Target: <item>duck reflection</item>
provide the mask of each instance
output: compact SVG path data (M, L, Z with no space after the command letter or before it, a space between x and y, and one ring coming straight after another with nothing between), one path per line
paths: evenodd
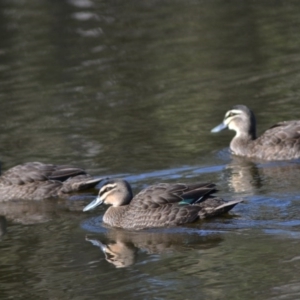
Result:
M237 156L233 156L231 162L226 167L226 171L229 172L228 179L229 186L237 193L243 193L254 194L256 190L264 186L272 186L273 193L278 188L284 187L290 191L295 187L297 187L300 179L300 165L299 161L263 162L261 162L247 159L247 158Z
M7 226L6 218L4 216L0 216L0 239L6 234L6 230Z
M106 260L117 268L122 268L130 266L136 263L139 251L148 254L156 254L185 251L191 249L206 249L216 247L222 240L219 234L208 235L202 236L195 233L189 235L186 231L181 233L175 232L145 232L130 232L117 229L112 229L107 233L106 237L86 236L86 241L90 242L101 249L105 256Z
M255 162L249 160L243 157L233 156L231 162L226 166L226 170L229 171L229 186L237 193L253 193L254 191L262 186L262 179L260 175L259 170Z
M122 241L113 241L107 242L107 244L102 243L99 239L95 239L86 237L86 241L90 242L95 246L99 247L103 252L107 261L112 264L115 265L116 268L120 268L127 267L135 263L136 258L136 254L138 250L133 244L124 242Z
M0 215L6 218L9 222L27 225L32 224L44 223L59 217L67 217L71 218L80 215L83 208L94 196L92 196L87 199L86 196L80 199L80 196L75 196L79 199L68 200L62 199L57 199L34 201L14 201L2 202L0 206Z

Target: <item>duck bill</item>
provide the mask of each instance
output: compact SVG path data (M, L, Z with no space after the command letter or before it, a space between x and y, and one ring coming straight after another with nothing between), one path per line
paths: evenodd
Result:
M215 127L211 130L212 133L216 133L221 131L227 128L227 126L224 122Z
M86 236L85 240L91 242L93 245L98 247L105 253L107 246L104 244L99 240L95 239L91 239L87 237Z
M98 206L102 204L103 204L103 200L98 196L96 199L86 206L84 207L83 211L87 211L93 209Z

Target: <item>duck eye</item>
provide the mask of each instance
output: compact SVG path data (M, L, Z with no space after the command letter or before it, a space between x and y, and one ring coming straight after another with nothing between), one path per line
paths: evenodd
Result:
M104 192L108 192L108 191L112 190L112 187L106 187L104 191Z
M227 118L232 117L238 114L231 112L229 112L226 117Z
M110 190L114 189L114 186L106 186L102 188L101 193L102 194L103 194L110 191Z

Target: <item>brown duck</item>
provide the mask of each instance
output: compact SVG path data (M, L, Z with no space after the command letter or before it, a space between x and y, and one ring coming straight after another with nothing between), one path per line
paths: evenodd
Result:
M91 188L101 181L104 178L94 178L86 173L83 169L75 167L63 165L46 164L38 162L31 162L19 165L18 165L4 172L0 178L0 202L16 199L17 200L38 200L55 197L64 198L68 197L72 193Z
M117 227L129 229L139 229L153 227L162 227L178 225L194 222L198 219L213 217L227 212L242 200L227 202L211 195L216 191L215 185L211 183L199 183L187 184L181 183L173 184L161 183L157 185L150 186L140 192L134 197L129 183L124 180L118 179L110 179L103 184L96 199L84 208L84 212L104 203L110 205L103 218L103 222L113 227Z
M274 125L267 130L259 137L256 136L256 121L253 112L247 107L243 105L236 105L226 113L224 118L223 123L212 129L211 132L218 132L226 128L236 131L236 134L230 144L230 149L233 154L252 158L256 158L264 160L288 160L300 158L300 120L286 121L280 122Z

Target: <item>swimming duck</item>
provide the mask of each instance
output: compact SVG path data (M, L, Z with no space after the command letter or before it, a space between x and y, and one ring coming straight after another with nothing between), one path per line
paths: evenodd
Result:
M177 225L194 222L198 219L213 217L227 212L242 200L226 202L220 198L210 195L217 191L214 184L210 183L198 183L188 184L182 183L172 184L162 183L148 187L140 192L134 197L130 186L127 181L120 179L110 179L103 184L96 199L84 208L84 212L92 209L99 205L104 204L112 205L106 212L103 218L103 222L113 227L132 229L140 229L152 227L164 227Z
M288 160L300 158L300 120L286 121L280 122L274 125L264 132L260 137L256 137L256 122L254 114L249 108L244 105L236 105L226 113L222 123L211 130L211 132L218 132L226 128L236 131L236 134L230 144L230 149L233 154L252 158L256 158L264 160Z
M63 165L46 164L38 162L31 162L19 165L18 165L4 172L0 178L0 202L12 200L38 200L55 197L64 198L68 197L70 193L72 193L91 188L101 181L104 178L94 178L86 173L83 169L75 167Z

